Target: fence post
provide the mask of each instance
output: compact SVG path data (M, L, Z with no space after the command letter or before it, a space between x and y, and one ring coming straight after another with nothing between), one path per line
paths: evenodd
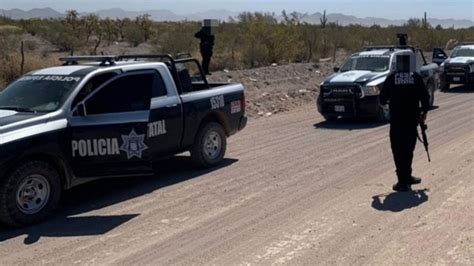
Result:
M21 59L20 74L23 75L24 71L25 58L24 49L24 43L25 42L21 41Z

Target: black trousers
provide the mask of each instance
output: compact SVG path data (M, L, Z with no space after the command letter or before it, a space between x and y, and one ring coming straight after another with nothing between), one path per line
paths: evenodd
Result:
M391 146L396 168L396 172L398 179L399 183L408 184L409 180L412 175L412 167L413 155L417 140L417 123L391 123L390 136Z
M209 71L209 67L211 60L212 55L206 54L202 54L202 66L205 73L206 74L210 73Z

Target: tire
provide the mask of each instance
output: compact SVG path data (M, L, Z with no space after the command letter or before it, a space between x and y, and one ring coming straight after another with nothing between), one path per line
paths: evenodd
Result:
M332 122L337 120L337 116L331 115L323 115L324 119L329 122Z
M435 87L433 82L429 82L426 87L426 88L428 91L430 97L429 100L429 106L432 107L434 106L435 98Z
M378 109L377 113L375 117L375 121L380 123L384 123L388 121L387 117L386 116L383 108L382 107L378 107Z
M49 164L41 161L31 161L22 165L6 177L1 184L0 191L0 222L9 226L18 227L34 224L44 220L56 209L60 198L61 188L60 176L57 170Z
M450 84L445 82L446 83L443 83L441 90L444 92L448 91L450 88Z
M227 142L226 135L223 128L219 123L211 122L201 127L196 137L195 142L191 150L191 157L195 164L199 167L205 168L209 168L213 167L217 165L223 160L226 150Z

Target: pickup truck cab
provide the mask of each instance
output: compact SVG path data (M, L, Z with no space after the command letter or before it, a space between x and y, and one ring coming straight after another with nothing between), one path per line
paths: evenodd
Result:
M204 167L213 167L222 161L226 150L226 139L246 126L244 87L240 84L208 83L198 62L193 58L177 59L167 55L138 55L117 57L71 57L63 59L66 65L30 72L14 82L0 93L0 222L13 226L20 226L35 223L46 218L55 208L63 191L87 181L110 177L130 177L156 174L154 164L161 158L189 150L197 165ZM192 78L185 64L192 64L199 75ZM90 62L80 64L81 60Z
M451 84L456 84L465 85L471 88L474 88L474 43L463 43L463 44L456 46L453 50L450 57L441 49L436 49L433 55L434 61L440 64L441 72L442 90L448 90Z
M397 55L410 55L416 58L416 71L421 74L424 80L428 91L430 95L430 105L434 104L434 94L439 85L439 80L438 65L434 63L428 64L422 51L419 49L404 45L402 46L383 46L367 47L365 51L356 53L349 57L345 63L340 67L335 67L335 73L328 77L320 86L320 91L317 101L318 110L327 121L335 120L339 117L361 117L374 118L379 121L385 121L387 117L385 112L380 105L379 97L380 91L388 75L396 69L396 61Z

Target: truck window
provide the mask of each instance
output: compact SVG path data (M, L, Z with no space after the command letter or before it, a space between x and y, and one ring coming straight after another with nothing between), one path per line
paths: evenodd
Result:
M152 88L154 81L154 74L150 73L145 74L137 74L124 76L113 81L104 87L89 99L86 102L86 109L88 114L98 114L115 113L139 111L149 110L151 98Z
M13 109L21 109L33 112L52 112L58 110L70 96L83 77L81 76L55 75L26 75L9 85L4 91L0 93L0 109L4 108Z
M474 49L470 48L455 48L452 53L451 56L452 58L459 57L474 57Z
M167 92L165 84L160 74L158 72L154 74L153 81L152 98L160 97L162 96L166 96L167 94Z
M389 70L390 56L352 56L341 68L341 72L344 72L356 70L362 70L374 72L383 72Z
M76 107L78 103L85 99L88 96L107 81L114 77L118 75L120 73L114 72L107 72L109 73L105 73L99 74L91 78L83 87L79 93L74 100L72 106L72 108Z

